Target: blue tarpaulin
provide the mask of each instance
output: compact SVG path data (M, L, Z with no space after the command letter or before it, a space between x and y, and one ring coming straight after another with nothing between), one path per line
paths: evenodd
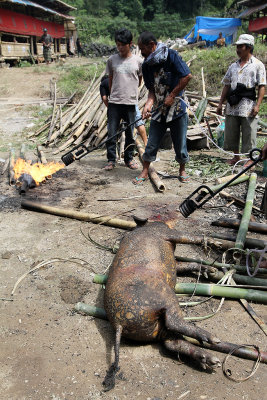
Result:
M236 33L239 26L241 26L241 19L237 18L222 18L206 17L198 16L196 18L196 22L194 26L188 34L184 37L189 43L193 43L197 40L197 36L201 36L202 40L209 41L207 42L212 42L216 41L218 37L220 32L221 32L223 36L226 40L226 44L229 44L233 42L233 37Z

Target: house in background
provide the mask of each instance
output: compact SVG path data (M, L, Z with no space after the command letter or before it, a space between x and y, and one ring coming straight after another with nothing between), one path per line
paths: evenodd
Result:
M266 42L267 32L267 0L244 0L237 3L238 6L245 9L237 16L242 19L249 20L249 25L248 29L250 33L254 33L262 35L262 42L264 39L264 35Z
M73 17L68 13L76 9L60 0L35 0L35 2L28 0L0 0L0 63L6 61L14 64L20 60L42 61L43 57L43 47L40 41L44 28L47 28L48 33L52 36L53 40L52 51L52 58L64 57L71 53L75 53L74 46L77 35Z

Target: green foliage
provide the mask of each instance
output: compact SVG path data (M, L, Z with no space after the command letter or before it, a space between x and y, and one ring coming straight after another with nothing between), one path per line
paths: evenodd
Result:
M101 17L95 17L88 15L80 15L76 18L76 22L78 29L80 38L82 42L89 42L95 38L105 36L113 40L114 45L114 35L116 30L123 27L127 27L133 34L133 35L137 35L137 23L129 18L123 14L121 14L113 18L109 14Z
M80 38L85 42L100 35L113 38L115 30L121 27L126 27L134 32L132 33L136 36L144 30L151 30L157 38L168 37L183 37L190 29L193 25L197 15L216 16L222 17L227 16L224 10L229 9L236 0L188 0L185 2L174 0L134 0L130 1L120 0L68 0L69 3L78 9L72 13L76 16Z
M96 78L101 74L105 67L104 62L96 66L94 65L80 66L74 67L69 70L62 73L58 82L58 86L63 96L70 96L77 89L77 97L84 93L86 87L88 87L93 78L96 72Z
M161 38L165 37L166 38L173 38L182 37L188 32L189 28L187 22L183 22L180 14L174 14L170 15L166 13L156 14L155 15L152 21L145 21L141 22L138 26L140 32L146 30L153 32L160 32L160 36L156 35Z

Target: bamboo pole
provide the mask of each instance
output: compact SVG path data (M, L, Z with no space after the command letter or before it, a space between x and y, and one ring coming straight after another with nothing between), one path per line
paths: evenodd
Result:
M49 144L54 127L55 123L55 118L57 102L57 98L56 89L57 91L56 85L56 81L54 81L54 93L53 91L54 96L54 100L52 116L50 127L46 143L46 147Z
M254 249L256 248L260 249L264 249L267 244L267 241L262 240L258 239L250 238L246 238L245 243L245 247L248 248ZM216 238L230 241L235 242L236 240L236 235L225 234L217 233L212 233L210 236L214 238Z
M252 209L256 187L257 175L258 174L252 173L250 177L248 191L246 201L246 203L242 217L239 228L235 244L235 248L242 249L244 248L244 245L248 229L248 226L250 221Z
M236 283L244 285L253 286L260 286L267 287L267 279L261 278L251 278L251 277L238 274L234 273L232 277ZM217 282L221 280L224 276L225 275L223 271L219 271L215 268L212 267L207 270L207 274L210 279Z
M162 181L160 179L152 163L151 163L149 167L149 169L148 173L151 180L158 190L159 191L161 192L165 191L166 188ZM137 149L139 153L140 160L142 161L142 157L144 153L144 149L139 138L138 137L135 141L136 143Z
M246 176L242 176L238 178L233 182L230 184L228 185L231 186L238 185L236 184L242 183L249 179L249 175L244 175ZM220 189L224 184L218 184L220 185L215 185L210 187L211 190L215 192L216 191Z
M68 209L63 209L46 205L36 202L26 200L22 200L21 205L24 208L33 211L42 212L54 215L85 221L110 226L128 230L136 227L136 222L116 218L112 218L109 216L101 216L96 214L79 212L74 210Z
M267 304L267 292L260 290L256 290L240 288L218 285L214 284L186 283L177 283L175 286L175 293L180 294L193 294L203 296L212 296L229 298L236 299L244 299L263 304Z
M14 176L15 176L14 169L13 170L15 163L15 149L11 148L10 150L9 161L9 184L11 185L15 185L16 182Z
M244 272L246 274L247 270L246 266L244 266L233 264L228 264L217 262L200 259L193 258L189 257L175 256L176 261L186 262L190 263L191 262L208 266L213 266L219 268L225 268L229 269L233 268L239 272ZM266 274L267 270L263 268L259 268L258 271L259 274Z
M226 227L235 229L239 229L240 224L240 220L237 219L221 218L219 220L215 221L212 222L211 225L221 227ZM267 224L254 222L249 222L248 225L248 230L252 232L255 232L265 234L267 233Z
M47 161L44 153L40 145L38 145L37 148L38 155L42 164L47 164Z
M219 194L220 196L225 198L230 201L233 200L234 200L234 203L239 205L240 206L244 207L245 205L245 201L236 197L235 196L228 193L226 191L222 190ZM258 212L262 212L261 209L253 205L252 208L252 210Z

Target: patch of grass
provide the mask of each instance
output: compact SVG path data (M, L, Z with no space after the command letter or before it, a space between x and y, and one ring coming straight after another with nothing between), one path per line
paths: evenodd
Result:
M94 64L86 66L76 66L64 72L60 77L58 81L58 86L62 95L67 97L71 95L77 89L77 96L80 97L84 92L89 85L96 72L96 78L101 74L105 67L104 63L96 65Z

